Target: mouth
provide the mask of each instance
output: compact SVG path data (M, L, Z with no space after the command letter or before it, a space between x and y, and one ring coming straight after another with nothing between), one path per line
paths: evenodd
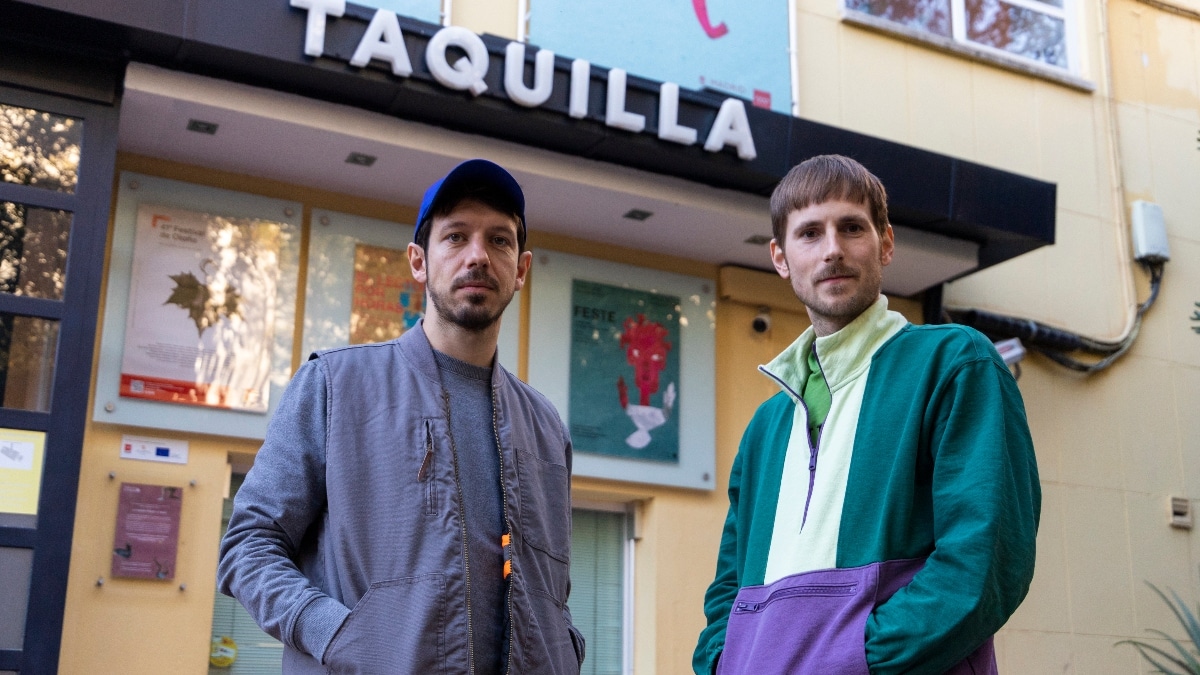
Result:
M839 271L831 274L827 273L816 278L816 284L833 283L844 281L849 281L855 279L856 275L843 271Z
M498 284L495 280L482 276L472 276L456 281L453 286L453 290L466 290L470 292L480 292L486 290L498 290Z

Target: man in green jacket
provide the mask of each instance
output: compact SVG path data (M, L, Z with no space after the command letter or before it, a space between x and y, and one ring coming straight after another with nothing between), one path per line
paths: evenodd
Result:
M985 336L960 325L916 326L890 310L881 291L882 270L892 259L895 244L882 183L859 163L842 156L818 156L793 168L771 195L772 263L807 309L812 326L762 370L782 391L761 405L744 434L729 480L730 507L723 531L715 578L704 597L707 620L692 661L696 673L928 674L997 672L991 638L1025 597L1033 574L1040 491L1034 452L1020 393L1008 368Z

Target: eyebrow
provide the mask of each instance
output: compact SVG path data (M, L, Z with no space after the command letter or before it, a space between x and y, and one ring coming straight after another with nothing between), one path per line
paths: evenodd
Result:
M856 213L851 215L847 215L837 219L836 224L849 224L853 223L866 225L870 225L870 220ZM824 219L813 219L811 220L801 221L797 227L797 231L811 227L824 224Z

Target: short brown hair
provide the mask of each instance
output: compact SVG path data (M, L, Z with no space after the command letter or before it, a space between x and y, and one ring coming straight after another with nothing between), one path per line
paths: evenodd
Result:
M854 159L840 155L819 155L806 160L792 168L773 191L770 202L773 236L780 247L785 245L787 221L791 212L832 200L842 200L859 203L866 206L873 224L882 237L888 224L886 191L879 179Z

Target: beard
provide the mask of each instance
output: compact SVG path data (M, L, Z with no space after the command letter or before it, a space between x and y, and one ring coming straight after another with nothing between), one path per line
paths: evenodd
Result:
M483 271L476 270L454 280L449 291L445 293L430 286L428 290L432 306L440 318L469 332L477 333L488 329L498 321L512 299L512 294L507 298L501 298L498 307L488 307L488 295L480 293L467 295L456 307L453 292L463 285L483 282L494 288L499 288L498 282Z
M878 299L882 282L882 270L869 265L855 268L839 264L834 264L821 271L817 283L823 278L831 276L853 276L854 288L843 294L826 294L817 289L799 288L797 283L793 287L799 298L810 312L824 318L838 322L844 325L856 318Z

